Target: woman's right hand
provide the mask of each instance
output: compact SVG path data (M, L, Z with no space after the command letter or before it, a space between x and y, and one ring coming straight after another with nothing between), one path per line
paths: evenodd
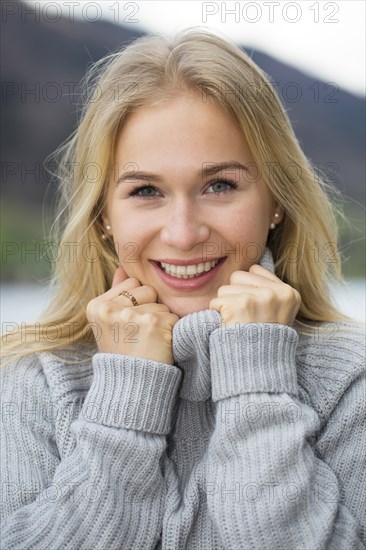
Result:
M157 303L157 292L152 286L142 286L137 278L129 278L122 267L118 267L114 276L111 289L90 301L87 306L86 311L87 319L91 324L98 348L100 352L134 356L142 358L149 359L168 364L173 364L172 339L172 330L179 317L171 312L167 305ZM128 296L118 294L125 290L131 292L136 299L139 305L134 307Z

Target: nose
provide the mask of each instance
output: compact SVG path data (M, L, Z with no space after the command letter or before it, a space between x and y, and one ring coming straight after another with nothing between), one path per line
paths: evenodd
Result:
M170 205L169 212L162 222L161 241L165 244L177 250L190 251L198 245L208 240L210 232L208 225L202 218L202 214L192 202L183 198L182 200L177 200L174 204Z

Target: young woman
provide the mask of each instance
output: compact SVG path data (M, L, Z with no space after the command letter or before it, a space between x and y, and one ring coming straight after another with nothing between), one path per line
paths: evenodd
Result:
M334 208L297 141L283 107L263 72L238 47L210 31L190 28L169 40L157 34L144 37L102 61L91 79L92 91L76 133L65 148L60 166L61 198L56 226L61 253L52 278L54 300L38 323L6 336L2 384L2 542L5 548L186 549L259 548L364 549L366 544L365 371L362 327L340 313L331 302L327 282L331 276L341 276Z

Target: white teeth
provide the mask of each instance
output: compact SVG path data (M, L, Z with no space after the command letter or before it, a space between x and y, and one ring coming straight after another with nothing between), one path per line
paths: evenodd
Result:
M216 261L202 263L194 265L182 266L176 266L171 264L161 263L163 270L168 273L168 274L177 278L181 278L185 279L194 277L206 271L206 272L212 269L220 260L214 260Z
M197 273L196 268L197 267L193 265L189 265L186 267L186 274L188 275L195 275ZM180 266L183 267L185 266ZM181 273L184 274L185 274L185 273Z
M176 274L179 275L185 275L189 274L187 272L187 268L184 266L177 266L176 269Z

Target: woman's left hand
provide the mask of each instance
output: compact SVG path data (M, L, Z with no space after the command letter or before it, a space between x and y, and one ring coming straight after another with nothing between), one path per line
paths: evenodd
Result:
M275 323L289 325L293 323L300 307L301 299L299 292L284 282L271 272L257 264L249 267L249 272L243 271L236 271L231 274L229 285L221 286L218 290L217 297L210 301L209 308L219 311L223 324L230 325L237 323Z

